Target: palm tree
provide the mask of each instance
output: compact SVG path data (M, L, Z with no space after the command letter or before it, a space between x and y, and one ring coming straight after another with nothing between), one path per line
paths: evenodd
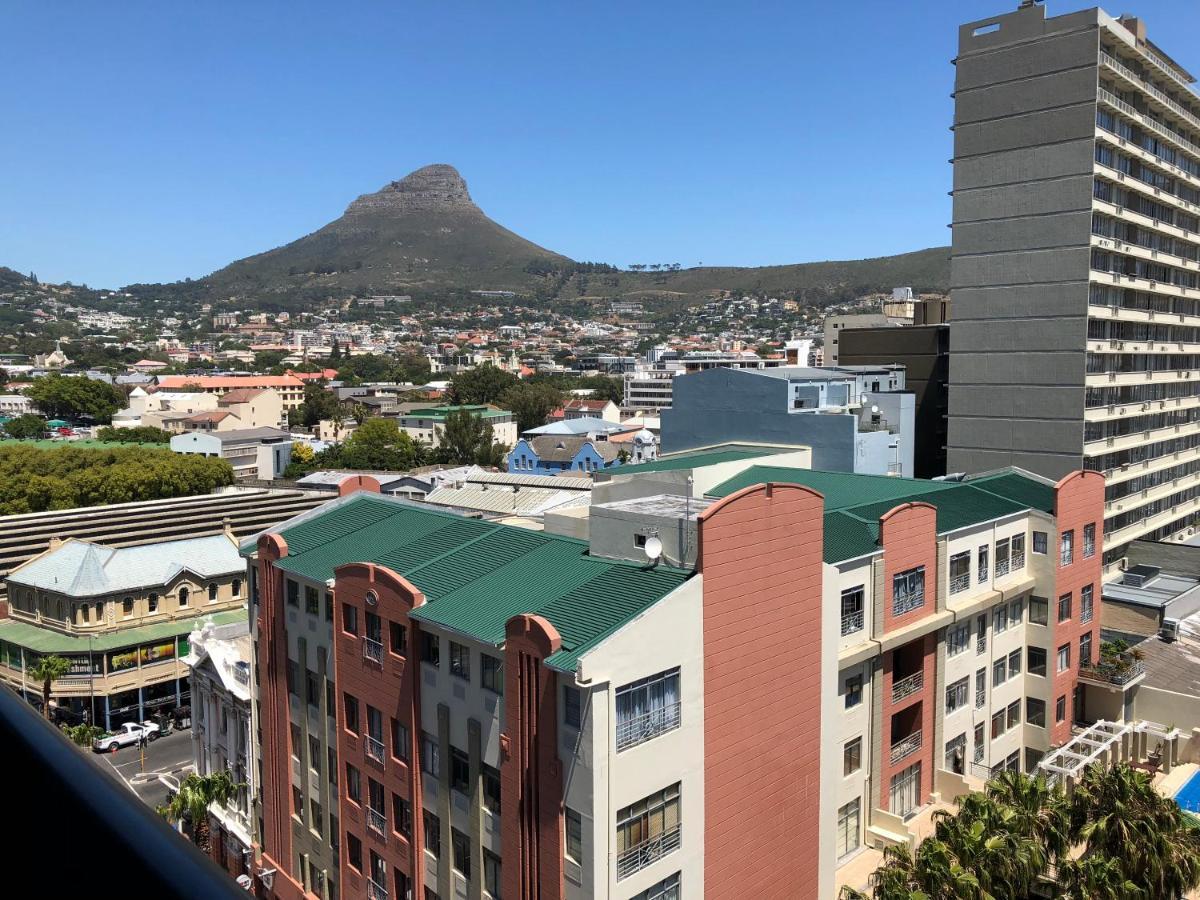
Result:
M1060 865L1057 872L1057 881L1062 900L1139 900L1147 895L1139 888L1125 877L1120 860L1101 856L1091 856L1078 859L1071 859Z
M50 717L50 704L51 686L53 682L66 676L70 670L70 662L64 658L56 655L40 656L34 665L27 670L29 677L36 681L42 682L43 714L48 720Z
M1066 854L1070 847L1070 817L1064 793L1060 788L1050 786L1044 774L1029 776L1017 772L1005 771L990 781L985 788L986 796L993 802L1012 810L1015 818L1014 827L1017 832L1029 835L1046 852L1048 863L1053 863Z
M235 782L228 771L220 771L206 776L191 773L183 781L167 805L158 810L169 822L178 823L186 819L190 821L194 840L198 848L206 852L210 849L210 838L208 820L208 810L211 804L226 805L246 785Z

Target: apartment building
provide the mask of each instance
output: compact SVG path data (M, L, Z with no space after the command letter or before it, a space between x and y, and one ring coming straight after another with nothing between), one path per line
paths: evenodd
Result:
M414 439L432 447L437 447L440 441L439 433L445 428L447 417L456 412L467 411L476 417L485 420L492 428L493 442L501 445L507 450L516 444L518 437L516 420L511 412L492 406L491 405L433 406L415 409L400 414L397 420L398 425Z
M229 392L245 389L272 389L279 394L285 412L299 407L304 401L305 380L296 375L285 374L280 376L248 375L202 376L197 375L167 376L158 376L157 383L160 388L168 391L191 390L222 396Z
M622 408L631 411L656 411L672 405L674 379L683 373L682 367L676 365L675 367L659 368L644 368L627 373L623 377L624 394Z
M1096 472L1073 472L1055 483L1011 469L956 484L758 465L751 460L718 483L693 467L686 497L661 493L671 472L615 474L592 490L597 519L589 541L459 517L360 491L282 525L242 548L254 558L258 728L262 736L259 882L269 896L528 898L641 900L713 897L833 897L836 871L862 847L908 839L907 817L933 800L958 796L1002 767L1029 769L1089 714L1079 672L1098 652L1103 481Z
M1192 76L1147 37L1146 22L1127 15L1117 19L1096 8L1049 18L1041 4L1025 3L1016 11L965 25L960 29L955 88L952 284L955 323L950 368L948 470L973 472L1014 464L1054 479L1081 467L1106 475L1105 562L1114 565L1132 539L1180 540L1194 533L1200 513L1200 272L1200 103Z

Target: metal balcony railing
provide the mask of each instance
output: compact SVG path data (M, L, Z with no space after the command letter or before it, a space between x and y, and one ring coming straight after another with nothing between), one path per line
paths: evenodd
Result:
M975 696L975 708L982 708L986 702L986 689L977 689Z
M374 881L373 879L367 878L367 894L368 900L387 900L388 896L387 888Z
M386 819L384 814L370 807L367 807L366 812L367 827L382 836L386 836Z
M616 862L617 870L617 879L621 880L645 868L679 848L681 843L681 824L678 823L670 828L618 854Z
M378 762L384 762L385 758L385 747L383 741L368 735L365 739L365 750L368 757Z
M1025 567L1025 555L1023 551L1019 553L1013 553L1011 560L1011 569L1014 571L1019 571Z
M1115 685L1122 686L1128 684L1145 673L1145 663L1129 654L1115 655L1103 656L1099 661L1092 665L1080 667L1079 676L1090 680L1104 682Z
M676 702L624 720L618 720L616 728L616 745L618 751L632 747L679 727L681 720L681 702Z
M864 615L862 610L852 613L843 614L841 624L841 635L845 636L853 633L862 630L864 626Z
M924 593L923 588L909 593L896 593L893 602L893 615L898 616L923 606L924 604Z
M1080 618L1081 624L1088 624L1093 620L1094 610L1094 606L1092 605L1081 606L1081 613Z
M893 682L892 691L892 702L895 703L921 690L923 686L923 671L919 671L911 675L897 681Z
M890 762L894 764L920 750L922 743L922 731L916 731L892 745L890 749Z
M1006 559L1002 560L998 559L995 564L995 577L998 578L1002 577L1008 574L1010 570L1010 560Z
M363 638L363 654L364 658L372 661L381 664L383 655L383 646L382 642L368 638Z
M971 577L969 573L956 576L950 579L949 587L949 591L952 595L966 590L970 587Z

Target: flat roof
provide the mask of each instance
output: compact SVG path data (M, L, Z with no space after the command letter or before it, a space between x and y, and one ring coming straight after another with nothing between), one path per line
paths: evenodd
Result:
M1103 599L1162 609L1176 599L1200 586L1200 578L1173 573L1164 572L1139 585L1116 581L1104 584L1102 589Z
M9 642L38 653L53 653L57 654L101 652L189 634L210 617L217 626L245 620L248 614L245 607L222 612L202 614L187 618L92 635L90 641L88 635L66 634L13 619L0 621L0 641Z
M661 456L655 461L638 464L627 464L612 472L613 475L636 475L655 472L672 471L700 468L706 466L791 452L797 452L808 449L807 445L753 445L732 443L677 452Z

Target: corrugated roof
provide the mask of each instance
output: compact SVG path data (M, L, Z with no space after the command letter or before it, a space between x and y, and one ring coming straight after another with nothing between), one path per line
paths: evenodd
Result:
M90 639L85 635L66 634L13 619L0 621L0 640L15 644L38 653L54 653L58 654L100 652L142 644L153 641L189 634L210 617L217 626L247 620L247 610L242 608L149 625L96 634Z
M801 447L773 446L753 447L742 445L728 445L723 447L683 451L663 456L652 462L625 466L618 474L638 474L699 468L711 465L795 451Z
M1055 503L1055 491L1054 486L1016 471L1009 471L968 479L967 484L1033 508L1053 514Z
M537 516L548 510L567 504L588 504L591 493L572 490L555 490L537 487L529 487L468 483L461 487L446 485L436 488L425 497L425 502L432 505L490 513L499 513L523 516Z
M683 583L691 573L665 567L651 568L632 563L589 556L586 542L467 518L419 506L396 503L374 495L359 494L281 532L289 547L289 555L278 562L280 568L320 582L332 578L334 567L351 562L375 562L397 571L424 593L428 602L413 614L416 619L437 624L495 645L503 643L505 623L514 615L527 613L545 616L563 635L562 649L547 662L563 670L571 670L580 655L620 625Z
M1043 508L1028 501L1045 499L1044 487L1053 503L1053 489L1012 471L994 477L1002 488L1012 484L1014 497L1005 496L999 489L990 490L975 481L964 482L936 481L769 466L752 466L707 492L709 496L720 498L752 485L769 482L804 485L819 492L825 497L824 546L823 557L826 562L835 563L876 552L879 548L879 518L898 505L909 502L925 502L937 508L937 533L945 533L1034 508Z

